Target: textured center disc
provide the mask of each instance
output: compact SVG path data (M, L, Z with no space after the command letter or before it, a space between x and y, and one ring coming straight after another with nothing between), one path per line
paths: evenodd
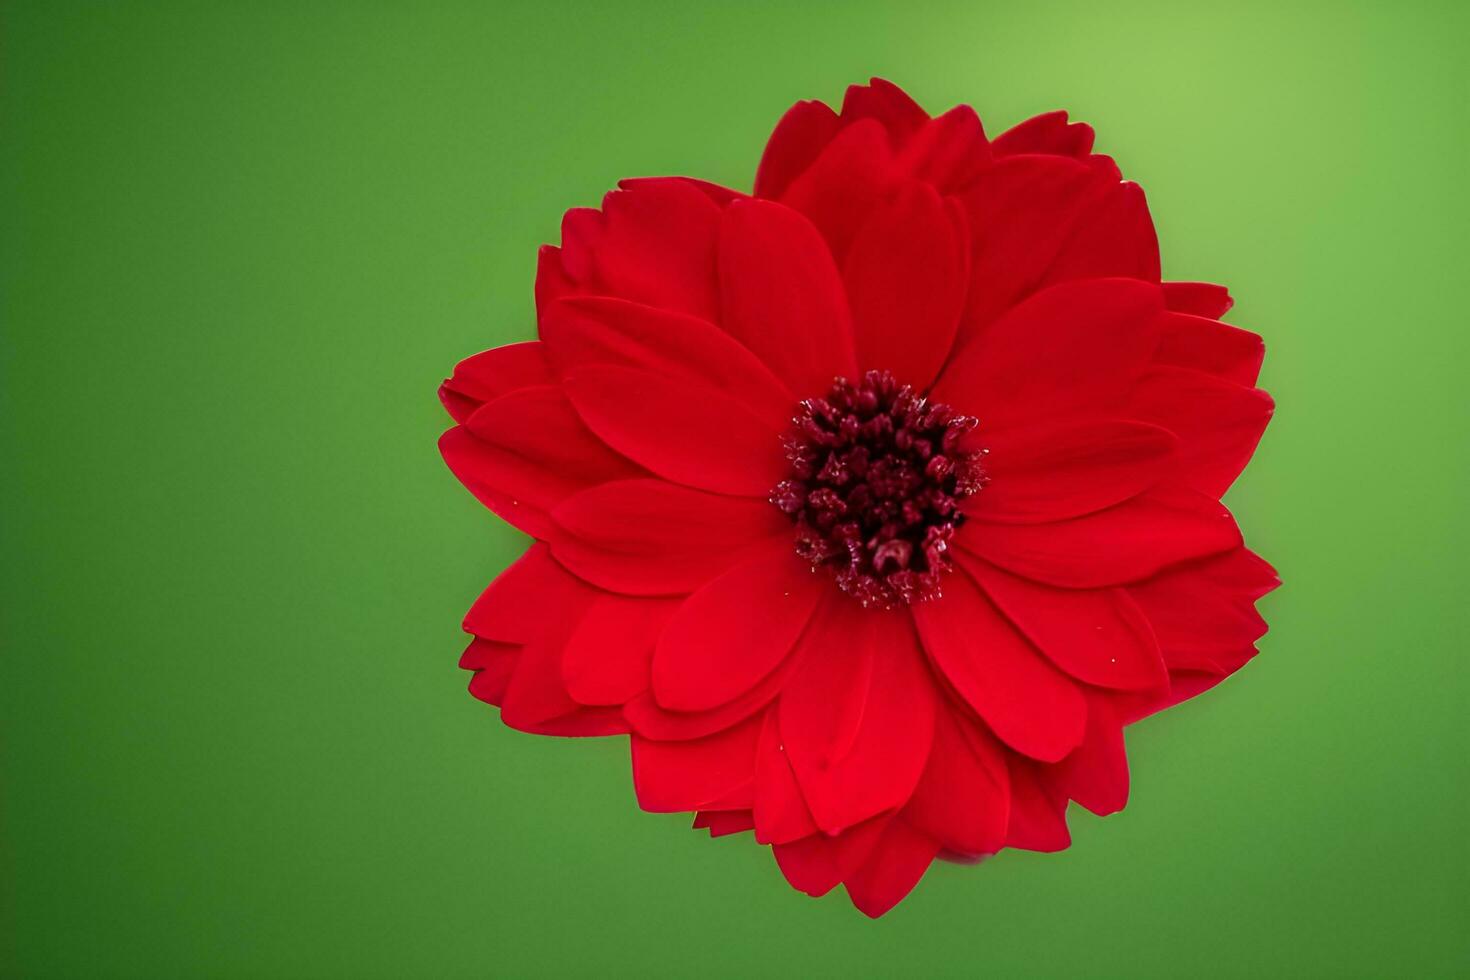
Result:
M941 577L950 571L949 544L957 528L965 521L958 502L980 490L986 481L982 465L984 451L961 448L962 438L977 426L977 419L957 414L947 405L929 402L885 371L868 371L856 384L840 377L825 396L802 401L784 445L792 474L773 489L770 501L793 519L796 529L796 552L816 567L831 570L839 587L866 606L890 607L937 598L941 593Z

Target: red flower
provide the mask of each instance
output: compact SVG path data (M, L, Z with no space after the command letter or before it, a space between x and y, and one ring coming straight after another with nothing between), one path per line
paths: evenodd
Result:
M935 857L976 858L1005 848L1065 849L1069 799L1101 815L1122 808L1129 790L1122 726L1207 689L1248 661L1265 626L1253 604L1279 580L1247 549L1220 497L1249 459L1273 408L1255 382L1263 353L1259 337L1219 321L1232 302L1222 286L1161 280L1156 239L1142 192L1092 149L1093 131L1058 112L1036 117L990 140L969 106L932 119L893 84L849 88L841 112L803 101L780 121L761 162L753 196L683 177L624 181L597 209L568 211L561 246L542 249L536 287L540 339L482 353L460 363L440 394L457 423L440 441L448 465L478 498L537 542L479 598L465 619L470 689L518 730L553 735L630 735L638 802L646 811L689 811L714 835L753 830L795 888L819 896L841 882L862 912L880 916L911 889Z

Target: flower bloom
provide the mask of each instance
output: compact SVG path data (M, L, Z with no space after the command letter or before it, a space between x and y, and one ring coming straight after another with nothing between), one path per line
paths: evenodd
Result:
M600 207L567 212L560 247L542 248L536 283L539 339L481 353L459 363L440 395L457 424L439 443L452 472L491 510L536 540L468 611L470 690L519 731L562 736L629 735L637 801L648 812L688 811L713 835L754 831L794 887L815 896L842 884L862 912L880 916L908 893L936 857L969 861L1011 847L1050 852L1068 847L1068 801L1102 815L1122 808L1129 792L1123 726L1204 691L1248 662L1265 627L1253 604L1279 580L1250 550L1220 498L1249 459L1273 409L1255 383L1264 350L1258 336L1219 321L1232 302L1222 286L1161 280L1157 242L1142 191L1093 149L1092 129L1050 112L989 139L969 106L932 118L893 84L850 87L839 113L819 102L797 103L775 127L750 195L686 177L625 180Z

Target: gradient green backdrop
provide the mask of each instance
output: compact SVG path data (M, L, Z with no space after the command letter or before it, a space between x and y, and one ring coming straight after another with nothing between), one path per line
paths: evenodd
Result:
M1448 976L1467 971L1466 488L1467 5L1459 4L660 4L4 3L0 10L0 310L3 590L3 973L31 977L869 976ZM1273 627L1258 660L1221 689L1130 731L1134 794L1126 812L1103 821L1074 812L1075 848L1060 856L1008 853L980 868L939 867L883 922L866 921L838 894L816 903L793 892L748 836L709 842L678 817L636 811L622 740L560 741L515 734L464 692L458 623L469 602L525 544L461 490L438 459L436 384L461 355L533 335L533 259L567 207L592 204L621 176L684 172L747 188L765 136L786 106L878 73L902 83L932 110L973 101L993 132L1041 109L1069 107L1150 193L1169 277L1226 281L1239 299L1231 319L1264 333L1278 417L1231 501L1252 543L1279 566L1287 584L1262 605Z

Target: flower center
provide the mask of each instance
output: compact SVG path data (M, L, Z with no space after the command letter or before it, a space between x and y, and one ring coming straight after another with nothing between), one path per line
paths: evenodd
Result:
M950 570L949 542L965 518L957 504L984 486L983 450L963 450L959 440L979 424L975 418L956 414L948 405L929 402L885 371L868 371L857 384L838 377L827 396L801 401L792 433L783 439L793 475L773 488L770 501L793 519L796 526L796 552L817 567L832 571L839 587L866 606L890 607L940 597L942 576Z

